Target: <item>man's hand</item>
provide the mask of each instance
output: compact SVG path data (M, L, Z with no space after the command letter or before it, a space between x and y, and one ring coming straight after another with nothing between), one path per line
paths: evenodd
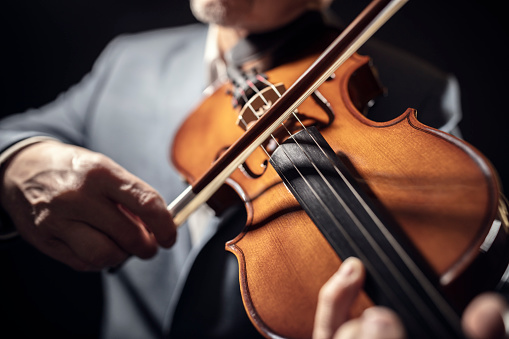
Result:
M0 201L12 219L22 237L42 252L78 270L98 270L108 267L115 267L132 255L142 258L152 257L157 252L158 244L164 247L170 247L175 242L176 230L163 198L150 186L124 169L106 156L78 147L49 141L34 144L23 149L12 157L6 165L0 188Z
M400 339L405 338L405 332L402 324L396 314L387 308L379 307L373 307L366 310L360 318L348 320L348 313L354 301L358 295L364 283L365 273L363 265L359 259L351 257L345 260L338 270L321 289L315 319L313 339L354 339L376 339L383 338Z
M381 307L373 307L366 310L360 318L347 320L347 315L349 310L362 287L365 276L364 268L360 260L352 257L345 260L338 270L321 289L315 320L313 339L354 339L367 338L371 339L386 338L400 339L405 337L405 330L398 316L389 309ZM507 303L500 295L493 293L487 293L479 296L470 303L466 309L462 318L462 324L467 337L474 339L500 339L507 338L503 318L509 309Z

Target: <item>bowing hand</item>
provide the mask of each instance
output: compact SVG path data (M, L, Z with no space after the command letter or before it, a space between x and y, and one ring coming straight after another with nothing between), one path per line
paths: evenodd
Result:
M175 242L176 232L172 219L161 196L150 186L124 169L106 156L79 147L51 141L45 141L26 147L10 158L4 167L0 196L2 205L13 221L18 231L22 237L45 254L68 265L77 270L98 270L108 267L115 267L132 255L142 258L152 257L157 251L158 245L169 247Z

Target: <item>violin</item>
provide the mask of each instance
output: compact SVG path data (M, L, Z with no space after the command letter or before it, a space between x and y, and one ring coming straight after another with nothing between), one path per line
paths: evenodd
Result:
M247 219L243 232L224 246L238 258L241 293L248 316L260 333L270 338L310 338L319 290L346 257L357 256L364 262L367 274L366 286L351 311L352 318L374 304L389 306L399 314L411 338L463 338L459 318L462 310L476 294L496 287L507 267L509 257L507 207L500 190L496 172L487 159L471 145L451 135L420 123L411 108L390 122L373 122L362 113L368 102L382 91L368 57L354 53L405 1L396 0L374 0L360 15L323 53L311 52L268 70L251 72L243 69L234 74L231 81L220 86L193 111L179 129L172 145L171 161L191 185L169 207L176 224L181 224L199 205L206 202L218 212L240 201L246 210Z

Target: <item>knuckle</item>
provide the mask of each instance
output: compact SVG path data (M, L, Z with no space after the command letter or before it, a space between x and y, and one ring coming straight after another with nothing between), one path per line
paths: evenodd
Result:
M88 153L74 156L72 160L72 167L81 179L81 185L86 187L91 186L95 187L99 181L108 180L118 171L118 166L109 158L101 153L91 152L86 152Z
M160 199L160 195L153 191L148 191L146 189L140 197L140 204L145 207L151 211L159 211L164 205L161 198Z
M72 166L73 169L79 172L86 172L95 170L99 170L105 167L108 162L109 158L102 154L97 152L87 151L85 152L81 152L74 154L71 160Z
M103 180L103 179L109 171L108 172L107 166L98 162L98 163L91 164L85 168L84 167L80 173L81 173L83 185L86 187L92 185L92 186L96 185L99 180Z
M120 189L127 192L135 198L139 206L149 213L157 211L164 205L158 193L150 189L145 188L139 183L134 182L121 185Z

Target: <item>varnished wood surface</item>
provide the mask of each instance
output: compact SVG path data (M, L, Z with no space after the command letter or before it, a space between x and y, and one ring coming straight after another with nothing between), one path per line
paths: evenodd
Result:
M334 124L321 132L333 149L351 164L355 176L391 215L441 278L444 285L452 284L476 259L479 247L486 235L496 214L498 188L495 174L487 161L477 151L456 138L421 124L416 118L414 110L409 109L396 119L385 123L375 123L358 112L350 100L348 84L354 71L368 62L368 58L355 55L338 69L336 78L323 84L319 90L331 104L336 114ZM241 188L247 199L248 219L245 232L227 244L227 248L237 256L241 267L240 277L242 293L249 315L257 327L264 332L291 338L306 338L310 336L318 291L325 281L337 270L340 260L285 187L271 167L258 179L247 178L239 169L230 176ZM202 103L183 125L173 143L172 158L175 165L191 184L195 182L208 168L223 148L229 146L242 135L242 129L234 125L238 114L230 105L230 99L225 85ZM299 69L304 69L313 61L313 57L266 72L271 82L284 82L287 87L299 76ZM248 160L249 167L256 170L267 157L262 150L257 150ZM321 114L313 100L307 99L298 110L306 115ZM357 312L369 305L369 301L364 295L356 306Z

